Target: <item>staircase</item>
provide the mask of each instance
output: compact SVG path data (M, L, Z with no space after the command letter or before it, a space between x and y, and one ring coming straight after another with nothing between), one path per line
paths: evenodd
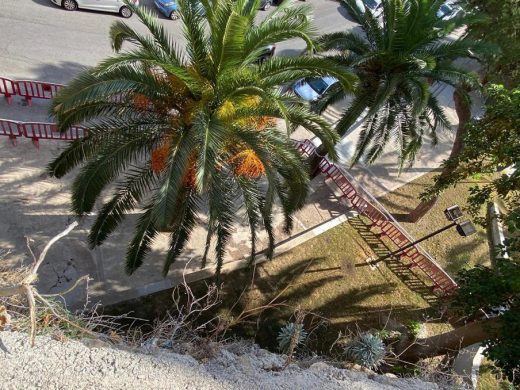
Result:
M333 181L342 193L342 197L346 198L357 212L370 220L372 229L378 230L380 237L386 237L399 248L404 247L415 241L380 203L359 185L354 185L354 180L346 171L331 162L326 158L322 158L319 165L320 172L324 174ZM452 294L458 287L456 283L432 257L418 245L407 249L397 256L400 266L411 268L419 268L433 284L433 291L443 297ZM309 139L304 141L296 141L297 148L303 155L309 157L315 154L316 148ZM393 259L388 262L393 262L392 266L398 266Z

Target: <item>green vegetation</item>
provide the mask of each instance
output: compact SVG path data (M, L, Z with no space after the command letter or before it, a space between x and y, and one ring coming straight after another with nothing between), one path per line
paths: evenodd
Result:
M520 82L520 62L517 57L520 52L520 1L516 0L461 0L459 2L468 13L483 16L486 18L479 18L476 23L469 24L468 29L470 36L477 38L483 38L488 42L496 44L501 50L490 55L486 56L487 76L491 81L496 82L505 83L509 86L518 86Z
M420 322L413 320L412 320L407 323L407 328L411 336L415 337L416 338L421 330L421 326L422 327Z
M490 248L486 228L477 224L477 233L469 237L463 238L453 229L444 232L425 241L421 244L436 260L439 264L454 277L460 269L470 268L476 265L490 265ZM402 222L403 227L415 238L419 238L448 224L443 211L448 207L458 203L467 214L467 199L470 193L470 189L481 181L467 180L458 184L456 188L450 188L440 194L436 203L426 217L415 223ZM431 187L436 173L432 172L424 175L386 195L378 200L392 213L399 218L407 216L413 209L422 192ZM484 206L480 212L484 213Z
M281 352L287 353L291 345L291 342L294 342L295 346L299 346L304 344L308 335L304 329L302 324L297 324L293 322L289 322L283 327L280 330L277 337L278 347Z
M486 359L484 359L480 367L479 377L478 382L478 390L513 390L514 388L510 382L505 379L501 378L500 370L490 361Z
M81 165L72 187L72 209L78 216L91 212L102 192L112 181L116 184L110 200L104 204L90 231L89 240L92 247L102 244L131 210L143 209L126 257L126 271L131 273L141 266L153 240L160 231L170 231L170 244L163 271L165 275L184 248L196 223L197 212L207 209L208 227L205 260L212 238L216 236L217 275L220 270L239 207L245 208L251 232L251 262L254 258L257 228L264 226L269 236L269 258L273 250L272 209L274 200L279 198L287 232L291 230L293 213L303 205L308 191L307 166L286 133L277 129L276 118L285 120L289 129L301 125L319 137L331 155L335 156L334 145L338 137L323 118L294 103L294 96L280 93L278 87L303 77L334 75L345 89L349 89L355 77L327 59L304 57L290 58L276 57L259 64L257 59L268 44L293 38L303 39L311 51L314 47L308 6L283 6L256 26L254 22L259 2L224 0L215 2L179 0L180 11L187 53L180 53L174 40L148 10L128 4L148 31L146 36L121 21L113 23L110 32L111 45L117 54L78 76L53 100L51 109L60 130L65 131L70 125L85 124L89 129L87 137L71 143L49 166L48 173L59 178ZM125 43L135 44L130 50L121 51Z
M335 127L341 136L347 133L355 122L361 117L365 119L352 163L356 163L362 156L366 162L374 162L390 142L399 148L401 164L412 163L426 135L436 142L436 131L450 126L442 107L430 88L440 84L446 84L455 87L462 85L478 86L478 78L462 66L454 64L454 60L461 60L486 51L486 45L466 37L454 40L447 36L467 22L464 18L456 18L448 21L439 19L437 13L443 2L426 0L383 0L383 23L379 23L371 11L361 12L356 4L356 0L339 0L340 4L361 27L362 33L349 31L326 34L319 39L320 48L324 51L332 51L330 58L352 69L360 80L354 92L354 98ZM349 94L339 86L330 88L323 99L314 108L320 113L330 104L343 99ZM462 91L467 101L469 96Z
M491 178L483 184L471 186L468 200L469 210L482 221L484 217L481 212L483 207L490 201L499 201L505 214L505 223L509 232L514 234L520 227L520 161L520 88L509 90L499 85L492 85L486 90L489 101L485 109L485 114L482 118L473 120L467 124L467 132L463 140L464 148L459 155L449 159L443 164L452 173L448 176L439 176L435 178L435 184L426 191L426 195L437 194L477 174ZM520 250L520 243L518 239L512 238L509 243L510 250ZM508 167L512 168L512 172L499 174L495 173Z
M372 369L375 369L383 363L386 352L385 346L381 338L370 333L363 333L358 335L346 345L344 353L345 352L347 359L364 367Z
M257 313L249 321L238 324L234 330L239 334L254 337L260 345L276 350L278 345L274 342L275 336L297 309L310 313L306 317L304 325L309 334L307 345L312 349L328 354L339 333L354 334L358 330L383 329L388 321L404 324L411 320L423 321L425 317L434 316L437 301L429 295L423 297L421 293L426 291L431 295L431 289L426 286L415 291L408 289L406 282L421 286L423 281L412 274L406 274L408 280L404 281L383 263L373 270L365 261L374 253L351 224L347 222L308 241L268 262L257 265L254 280L248 271L236 271L223 275L222 315L226 318L237 318L241 313L273 303L279 305ZM344 352L335 350L340 356ZM200 289L205 285L199 282ZM357 227L359 222L354 221Z
M464 316L482 319L483 324L492 323L484 327L486 337L483 341L486 348L484 354L494 361L495 365L501 368L506 376L515 384L520 384L520 380L517 374L520 370L520 266L517 261L505 259L497 259L494 268L484 267L477 267L461 272L458 278L460 287L457 295L452 303L453 309L457 310ZM482 316L483 312L489 316Z

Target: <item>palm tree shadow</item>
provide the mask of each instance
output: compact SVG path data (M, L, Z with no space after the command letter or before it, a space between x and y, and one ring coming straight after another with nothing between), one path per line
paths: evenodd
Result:
M402 263L398 258L393 257L383 262L394 275L395 275L412 291L418 294L427 302L432 306L439 305L439 298L433 293L432 286L425 283L423 279L416 274L413 269L406 264ZM371 229L371 225L368 225L359 217L349 219L349 224L356 230L378 258L386 255L393 250L375 233Z

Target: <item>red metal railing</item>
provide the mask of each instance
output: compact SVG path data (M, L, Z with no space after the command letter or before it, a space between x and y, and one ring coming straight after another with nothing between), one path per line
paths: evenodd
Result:
M0 77L0 94L2 94L6 97L8 104L11 104L12 96L21 96L25 98L30 106L33 98L46 99L52 99L64 86L60 84L29 80L16 80Z
M74 126L63 132L59 132L55 124L53 123L27 122L23 122L0 119L0 136L8 136L13 144L16 144L17 138L22 137L28 138L32 140L35 146L39 146L39 140L57 140L70 141L82 138L86 135L87 131L85 128L78 126Z
M18 137L23 137L23 128L19 126L19 122L4 119L0 119L0 136L8 136L13 145L16 145L16 141Z
M24 97L27 101L30 107L32 103L32 98L47 99L52 99L64 86L60 84L49 83L37 81L25 80L14 80L17 90L17 95Z
M12 96L17 94L17 92L16 85L14 81L10 79L0 77L0 94L2 94L6 97L8 104L10 104L12 100Z
M354 179L344 170L331 162L326 158L322 158L319 165L320 172L324 174L331 179L342 192L342 196L349 200L353 207L361 214L362 214L372 221L373 225L380 229L382 235L386 236L398 247L403 247L415 241L393 218L387 210L360 185L354 185ZM401 261L406 258L412 267L418 267L426 274L433 284L434 290L439 291L444 295L449 295L458 287L456 283L432 257L418 245L416 245L404 251L399 257ZM301 153L309 157L315 154L316 148L309 139L301 142L296 142L297 147Z

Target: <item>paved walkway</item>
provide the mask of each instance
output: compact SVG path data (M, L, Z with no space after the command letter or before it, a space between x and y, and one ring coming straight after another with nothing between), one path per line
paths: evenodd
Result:
M54 248L46 265L42 268L41 289L46 292L56 292L64 290L80 276L89 273L93 279L90 290L94 300L100 299L106 304L113 303L171 287L178 281L188 261L188 272L193 280L211 274L211 268L200 270L198 261L201 257L205 241L205 215L199 215L200 222L181 261L176 264L166 279L161 276L162 263L168 244L167 235L161 235L154 244L152 252L143 266L132 276L125 275L123 263L126 245L130 239L137 216L136 212L127 217L127 222L102 246L92 251L87 248L86 236L93 217L86 217L75 231ZM0 184L3 190L0 194L0 248L10 249L10 253L6 260L11 265L26 259L25 237L31 237L37 250L51 237L63 229L74 218L69 209L70 194L69 190L73 174L61 180L47 178L44 167L63 145L60 141L40 141L40 148L36 149L29 140L21 139L14 148L7 139L0 139ZM398 175L395 151L390 148L377 163L369 167L361 164L350 170L356 180L376 196L380 196L438 167L441 161L448 156L453 140L453 133L446 132L439 137L439 144L435 147L425 145L419 154L416 165ZM295 225L292 238L300 236L298 243L313 236L308 233L316 229L321 233L323 224L334 225L344 213L346 208L321 177L312 182L312 191L307 204L295 217ZM22 99L15 98L12 105L8 105L4 99L0 99L0 118L28 121L48 121L46 101L35 100L32 107L27 107ZM240 265L238 260L247 258L250 249L248 229L243 211L239 216L240 222L229 245L227 267L231 268ZM346 136L338 147L342 161L347 167L358 133L357 128ZM78 289L67 298L69 304L78 305L86 300L83 290ZM278 216L275 221L277 242L283 242L289 239L281 230L282 222ZM448 107L451 102L452 90L447 88L439 96ZM324 115L333 123L338 111L332 108ZM261 232L258 247L265 248L266 242L265 234ZM448 116L455 124L457 119L452 109L447 107ZM296 133L296 138L307 138L309 134L301 130Z
M46 264L41 268L40 287L44 292L54 293L65 289L79 277L88 273L94 279L90 286L91 293L105 303L117 302L167 288L175 284L189 259L188 273L194 273L193 278L213 273L210 267L200 272L199 263L204 248L206 233L206 216L200 213L198 227L194 230L191 241L181 260L174 267L166 280L161 275L162 264L168 245L168 236L162 233L154 243L153 250L142 267L131 277L124 273L124 259L126 244L130 241L134 225L138 216L137 212L128 216L124 225L113 234L104 245L92 251L87 248L86 239L89 227L93 220L92 216L85 217L71 235L57 243L49 255ZM13 147L6 136L0 139L0 220L0 248L8 249L11 253L3 261L12 266L28 258L24 237L31 237L35 250L40 250L48 239L64 229L74 218L70 211L70 186L75 174L71 174L60 180L49 178L45 173L45 166L64 144L59 141L41 141L37 150L28 139L19 139L17 146ZM295 215L293 237L301 235L307 239L306 233L327 222L343 215L346 209L321 178L312 183L312 192L306 206ZM249 231L243 210L238 211L239 222L228 248L227 267L237 267L237 260L247 258L250 252ZM0 98L0 117L16 120L46 121L45 104L35 101L34 107L25 107L18 98L9 106ZM283 233L280 213L275 213L275 232L278 244L290 238ZM79 289L68 297L68 302L75 305L84 301L85 297ZM267 241L266 234L261 232L258 244L260 250L266 247Z

